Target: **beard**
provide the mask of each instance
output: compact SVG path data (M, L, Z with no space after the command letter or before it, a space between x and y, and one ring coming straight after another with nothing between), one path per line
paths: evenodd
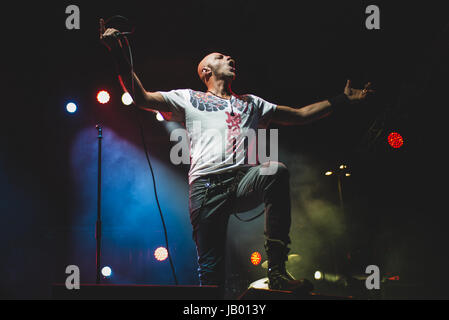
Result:
M227 68L223 68L223 70L212 70L214 75L216 79L227 80L235 80L236 76L236 73L232 71L231 71Z

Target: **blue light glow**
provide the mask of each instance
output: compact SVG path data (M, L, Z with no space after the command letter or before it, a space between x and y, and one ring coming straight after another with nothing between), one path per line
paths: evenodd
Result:
M102 144L102 198L101 207L102 229L102 258L114 265L113 275L110 279L113 283L160 284L172 284L173 280L166 263L161 263L155 260L154 251L165 239L154 193L151 173L140 140L133 141L124 137L108 126L104 124ZM72 144L70 157L71 175L71 183L73 190L73 205L71 209L73 213L71 241L73 245L71 257L81 269L95 268L95 226L97 207L98 140L96 128L91 126L79 131ZM194 244L188 209L188 185L185 172L181 172L167 160L161 159L153 151L150 155L154 171L159 199L166 225L173 259L179 267L177 277L185 283L197 284L196 248ZM84 281L93 282L95 273L86 274ZM149 142L149 150L155 150L160 145Z
M68 104L67 102L66 108L67 112L71 113L75 113L77 110L77 105L75 103L71 102L69 102Z
M110 277L112 274L112 269L108 266L106 266L102 268L101 272L104 277Z

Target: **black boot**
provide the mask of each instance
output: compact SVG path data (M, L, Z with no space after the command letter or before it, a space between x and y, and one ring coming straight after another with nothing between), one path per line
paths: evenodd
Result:
M269 289L278 290L292 291L298 294L307 294L313 290L313 286L311 282L305 279L297 280L286 270L285 262L288 260L288 253L290 250L285 243L280 240L270 239L266 239L265 246L268 258L268 267Z

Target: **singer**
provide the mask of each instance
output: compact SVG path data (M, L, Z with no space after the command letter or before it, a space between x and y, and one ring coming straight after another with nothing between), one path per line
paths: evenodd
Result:
M232 91L231 85L236 76L236 63L233 58L225 54L215 52L208 55L198 64L198 76L207 88L206 93L185 89L166 92L157 91L151 92L147 91L131 67L122 50L126 41L117 29L109 28L105 30L104 22L100 19L100 39L114 58L122 87L131 94L135 104L141 109L160 112L166 120L184 123L190 137L189 208L194 240L197 248L200 285L218 285L223 288L225 279L225 247L227 224L231 214L247 211L263 203L265 208L265 245L268 261L269 288L307 293L314 288L306 279L296 280L287 271L285 265L288 256L290 240L289 236L291 221L289 183L289 171L283 163L275 162L250 165L238 153L246 153L251 146L245 146L245 139L238 134L247 130L267 127L270 122L286 125L299 125L325 117L346 104L363 101L372 91L370 83L366 84L363 90L352 88L349 79L342 94L330 99L299 108L295 108L271 103L251 94L239 95ZM220 130L227 139L218 148L212 137L202 134L209 129ZM192 130L194 123L201 123L201 132ZM262 174L263 169L271 169L272 174ZM226 134L230 132L237 133L232 135Z

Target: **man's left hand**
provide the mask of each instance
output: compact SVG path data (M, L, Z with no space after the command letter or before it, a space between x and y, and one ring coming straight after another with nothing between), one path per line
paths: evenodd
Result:
M346 86L344 90L344 94L346 94L346 95L351 102L359 102L365 100L369 93L370 94L375 92L375 91L371 89L371 82L369 82L365 85L363 90L359 89L355 89L351 87L351 81L347 80Z

